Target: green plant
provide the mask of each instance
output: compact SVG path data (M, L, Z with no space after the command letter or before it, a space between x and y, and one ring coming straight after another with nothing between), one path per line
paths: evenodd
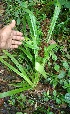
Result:
M19 13L20 13L20 16L22 19L23 24L24 22L24 28L22 29L26 37L25 37L25 41L24 41L22 46L19 47L19 51L20 50L25 54L29 61L31 61L32 67L33 71L32 76L31 76L30 72L26 71L28 70L18 62L13 55L12 55L5 50L3 52L7 55L5 56L9 57L16 67L15 67L11 65L7 62L5 61L3 57L0 57L0 61L6 65L8 67L15 72L21 77L22 77L24 81L23 80L20 84L21 86L22 87L11 91L5 92L0 94L0 98L15 94L23 91L28 89L32 89L36 86L39 81L40 74L41 74L45 77L43 78L47 78L48 73L45 72L44 67L47 59L49 59L49 54L51 54L53 49L58 45L54 44L51 45L47 47L49 48L45 48L45 58L41 58L41 61L39 56L38 54L39 48L40 50L39 46L39 42L40 42L38 33L36 23L36 19L34 15L27 7L27 6L26 2L23 2L23 6L21 1L15 1L15 4L19 4L19 6L15 8L18 8L18 12L14 12L13 13L14 8L12 11L13 5L10 6L11 8L10 12L14 14L15 13L16 17L18 16L17 22L17 25L20 25L20 20L19 15L18 17ZM49 41L52 35L52 31L54 30L54 26L56 25L56 21L60 12L60 4L61 3L57 2L55 8L54 14L53 17L47 37L48 37L47 42ZM29 36L26 36L26 28L27 30L26 26L28 23L29 31L30 31L29 38L27 37ZM21 13L19 12L21 12L22 9L23 15L25 17L22 17ZM57 14L57 10L58 8L58 12ZM20 6L20 11L19 9ZM53 23L54 21L54 25Z
M14 95L16 96L12 95L8 101L11 106L15 106L17 101L17 106L19 107L20 106L21 111L27 106L25 105L27 101L26 95L25 97L21 92L18 96L18 94Z
M47 109L47 110L43 107L38 107L37 110L32 114L42 114L40 113L47 114L52 114L54 113L50 111L50 108Z
M66 93L65 96L65 100L69 105L70 108L70 93Z

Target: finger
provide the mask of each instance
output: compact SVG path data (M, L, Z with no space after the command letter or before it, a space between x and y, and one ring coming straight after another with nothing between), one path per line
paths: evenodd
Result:
M12 40L12 44L19 45L23 44L22 43L22 42L14 40Z
M11 27L12 30L14 28L16 23L15 20L12 20L11 24L7 25Z
M18 36L13 36L12 39L15 40L19 40L17 41L24 40L24 37Z
M18 48L18 45L11 45L10 47L11 49Z
M12 34L15 36L22 36L23 34L21 32L12 30Z

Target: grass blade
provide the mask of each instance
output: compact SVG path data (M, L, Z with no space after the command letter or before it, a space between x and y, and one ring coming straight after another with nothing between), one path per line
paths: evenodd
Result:
M5 97L14 95L23 91L31 89L31 87L27 86L29 87L25 86L27 87L24 86L24 88L15 89L13 90L1 93L0 94L0 98L4 98Z

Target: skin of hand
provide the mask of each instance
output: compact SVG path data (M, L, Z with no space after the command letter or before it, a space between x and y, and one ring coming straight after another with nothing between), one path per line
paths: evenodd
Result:
M12 20L11 24L10 24L6 26L0 30L0 49L7 49L11 48L11 49L15 48L19 48L17 47L23 43L20 41L24 40L24 37L22 36L23 34L21 32L13 30L13 28L14 28L16 23L15 20Z

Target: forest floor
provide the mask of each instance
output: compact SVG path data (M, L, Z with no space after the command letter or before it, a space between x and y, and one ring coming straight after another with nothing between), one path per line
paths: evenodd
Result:
M50 107L52 112L55 114L61 114L60 111L66 109L64 110L68 112L68 110L70 111L69 109L66 108L66 105L62 106L60 107L62 108L58 108L58 107L53 100L47 101L48 102L43 101L43 98L42 97L44 92L48 92L46 91L49 90L51 94L54 89L51 85L47 84L43 84L42 82L39 82L36 88L34 89L36 90L31 91L27 91L23 93L22 94L26 96L27 101L25 103L23 108L21 110L21 108L18 101L16 99L16 103L15 106L10 104L9 101L9 99L11 98L7 97L3 99L0 99L0 114L16 114L17 112L21 112L22 110L22 113L29 114L48 114L43 111L48 109L48 107ZM14 87L10 86L10 83L17 82L21 82L22 78L21 80L19 76L18 75L17 77L15 73L12 73L12 71L7 70L7 68L3 66L4 65L0 63L0 92L4 92L6 91L14 89L12 88ZM4 10L3 5L4 4L0 3L0 27L1 29L3 25L2 20L4 17L3 12L4 14ZM42 107L41 112L39 111L41 113L39 113L35 111L39 105L39 107ZM2 55L3 54L1 50L0 51L0 55ZM28 100L29 99L32 101L28 102Z

